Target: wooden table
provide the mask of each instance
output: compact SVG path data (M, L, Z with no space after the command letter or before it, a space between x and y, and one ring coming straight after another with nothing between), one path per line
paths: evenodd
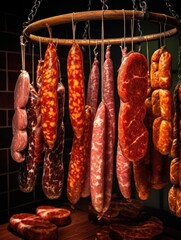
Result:
M95 240L95 237L96 233L101 226L91 223L88 219L88 213L89 212L84 209L70 209L71 211L71 216L72 220L71 224L68 225L63 227L59 227L58 232L58 236L59 236L58 240ZM0 240L22 240L23 238L12 233L8 228L8 223L0 225ZM180 240L181 238L181 231L176 230L172 228L166 227L165 228L163 235L160 240Z
M84 240L82 239L89 240L93 240L95 239L95 235L100 226L97 225L89 222L88 219L88 213L84 211L76 209L72 210L71 209L71 213L72 223L67 226L63 227L59 227L58 232L59 240ZM24 239L19 236L18 236L11 232L8 228L8 223L0 225L0 240L17 240Z

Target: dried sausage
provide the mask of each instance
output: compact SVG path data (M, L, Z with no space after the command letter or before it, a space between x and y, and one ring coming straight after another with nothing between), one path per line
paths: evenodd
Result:
M106 118L106 106L105 104L102 100L98 107L94 121L93 126L92 142L91 149L90 171L90 178L91 198L92 204L95 210L99 213L101 213L103 209L104 205L104 178L105 180L104 167L105 163L104 162L105 150Z
M41 109L41 117L42 115L41 121L44 139L50 149L52 149L54 145L57 135L58 110L58 99L57 95L58 77L59 70L58 59L56 49L54 43L50 42L47 47L45 54L44 60L43 73L41 85L40 97Z
M84 81L83 62L83 58L81 49L79 45L74 42L68 54L67 64L68 84L69 105L69 112L72 128L77 138L79 138L82 136L84 128L85 112L85 96Z

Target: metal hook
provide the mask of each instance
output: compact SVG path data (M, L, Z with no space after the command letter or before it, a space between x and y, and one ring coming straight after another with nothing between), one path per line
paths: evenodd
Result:
M96 57L97 59L98 52L96 52L97 48L97 42L96 40L96 45L93 50L95 58Z

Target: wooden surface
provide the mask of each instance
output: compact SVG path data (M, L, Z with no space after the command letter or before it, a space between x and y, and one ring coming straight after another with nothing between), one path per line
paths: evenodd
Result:
M88 219L88 214L86 210L84 209L71 209L71 213L72 223L67 226L63 227L59 227L58 232L58 236L59 236L58 240L95 240L95 237L96 233L100 227L101 226L91 223ZM0 240L21 240L24 239L20 237L11 232L8 228L8 224L9 223L0 225ZM165 227L163 235L160 240L180 240L181 238L181 231L176 230L172 228Z
M84 211L75 209L76 210L71 210L71 214L72 222L67 226L63 227L59 227L58 232L59 240L65 240L69 239L74 240L84 240L82 239L90 240L94 240L95 238L96 231L98 230L99 226L91 223L88 220L88 213ZM11 232L8 228L8 224L9 223L0 225L0 240L17 240L24 239L19 236L18 236Z

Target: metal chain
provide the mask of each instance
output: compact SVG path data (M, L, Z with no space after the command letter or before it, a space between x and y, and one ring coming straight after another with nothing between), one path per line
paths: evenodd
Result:
M85 23L84 31L83 36L82 34L83 39L87 39L87 33L90 25L90 21L88 19ZM90 11L91 9L91 0L89 0L88 4L88 8L87 11Z
M107 0L100 0L102 4L102 10L108 10L108 5L106 4Z
M181 27L179 21L179 16L177 12L175 10L171 4L169 0L164 0L165 4L172 16L176 18L178 21L179 26L178 37L178 79L180 82L181 78Z
M171 4L169 0L164 0L165 4L172 16L178 19L179 19L179 15L178 14L175 10Z
M140 20L137 20L137 25L139 34L141 37L143 33L142 32L141 23L140 25ZM132 0L133 4L133 10L138 10L138 8L136 4L136 0ZM140 0L139 2L139 7L140 5Z
M32 6L31 11L29 15L28 16L28 21L27 21L22 24L23 29L27 27L33 20L41 3L43 1L41 0L35 0L33 7Z

